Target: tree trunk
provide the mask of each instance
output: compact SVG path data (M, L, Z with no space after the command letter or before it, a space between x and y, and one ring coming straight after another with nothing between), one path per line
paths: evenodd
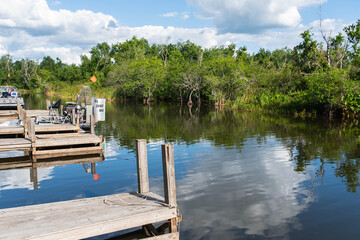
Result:
M192 99L192 95L193 91L192 90L189 96L188 103L187 103L189 106L193 104Z

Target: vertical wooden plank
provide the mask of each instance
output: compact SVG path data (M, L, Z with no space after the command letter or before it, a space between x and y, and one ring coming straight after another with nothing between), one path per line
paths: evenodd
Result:
M28 121L27 117L26 110L23 110L23 115L24 131L24 137L27 138L28 138L28 131L27 127L28 125Z
M33 119L30 117L27 118L28 124L28 130L29 138L31 139L31 143L32 153L33 156L36 155L36 141L35 128L35 124L34 119ZM34 159L36 163L36 159L34 157Z
M22 118L21 117L21 107L20 102L21 101L17 100L17 109L18 119Z
M73 108L72 111L72 123L75 124L76 124L75 113L75 108Z
M147 154L146 143L146 139L140 139L136 140L136 155L137 163L138 183L138 192L141 193L145 193L149 192L149 182L148 173Z
M94 129L95 125L94 127L95 123L95 119L94 115L91 115L90 120L90 133L93 134L94 134Z
M170 232L172 232L173 233L178 231L177 228L177 219L175 218L171 219L170 220Z
M177 206L176 197L176 190L175 173L174 160L173 145L171 144L163 144L162 147L162 152L163 170L164 184L164 188L165 202L171 207L175 207Z
M60 110L59 115L61 116L63 113L63 105L60 105Z
M75 114L77 115L77 125L80 126L80 113Z

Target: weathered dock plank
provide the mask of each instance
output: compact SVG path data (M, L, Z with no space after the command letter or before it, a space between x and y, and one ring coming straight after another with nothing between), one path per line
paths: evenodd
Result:
M36 142L36 147L54 147L63 146L82 145L92 144L96 145L100 143L101 141L100 137L99 137L95 135L88 134L80 135L75 137L67 138L57 138L37 139Z
M4 139L0 139L0 151L6 151L21 150L30 149L31 147L31 140L23 138L6 138Z
M79 130L79 126L71 124L46 124L42 125L35 125L35 131L36 133L53 132L70 131L77 131Z
M19 134L23 134L24 132L24 127L22 126L1 126L0 129L0 135L4 135Z
M6 209L0 210L0 239L80 239L109 233L175 218L177 217L177 212L176 208L169 208L161 197L152 193L141 194L131 193L113 195L68 201Z

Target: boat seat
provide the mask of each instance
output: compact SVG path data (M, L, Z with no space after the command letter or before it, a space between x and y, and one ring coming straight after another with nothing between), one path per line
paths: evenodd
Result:
M60 99L54 103L48 107L50 108L48 109L56 109L60 108L61 102L63 100Z

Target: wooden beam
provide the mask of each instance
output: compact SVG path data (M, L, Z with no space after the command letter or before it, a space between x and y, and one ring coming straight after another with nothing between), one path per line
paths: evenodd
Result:
M95 133L94 126L95 128L95 117L96 116L92 115L90 117L90 133L93 134Z
M154 226L153 224L146 224L148 225L144 225L143 228L143 229L148 236L155 236L159 235L158 231L157 230Z
M138 183L138 192L141 193L145 193L149 192L149 182L148 173L147 154L146 143L146 139L140 139L136 140L136 155L137 163Z
M19 99L17 101L17 112L19 119L21 115L21 107Z
M77 148L63 149L43 150L37 150L35 154L33 155L47 155L46 158L50 157L69 156L81 155L90 154L94 154L101 153L101 149L102 150L100 146L94 146L92 147L85 147Z
M75 108L72 108L72 122L75 126L76 122L75 111Z
M174 158L173 145L171 144L163 144L162 147L162 155L163 167L164 187L165 201L171 208L177 206L176 197L176 188L175 175Z
M27 114L26 110L23 110L23 116L24 132L24 137L27 138L28 138L28 130L27 132L28 125L27 118Z

